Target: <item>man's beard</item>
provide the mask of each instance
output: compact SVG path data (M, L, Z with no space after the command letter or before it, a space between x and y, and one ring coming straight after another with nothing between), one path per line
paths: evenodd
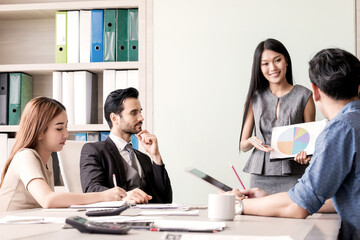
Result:
M142 122L138 122L140 123L135 124L133 129L128 129L124 130L125 133L130 134L136 134L140 132L141 130L142 132ZM140 126L139 130L136 129L139 124Z

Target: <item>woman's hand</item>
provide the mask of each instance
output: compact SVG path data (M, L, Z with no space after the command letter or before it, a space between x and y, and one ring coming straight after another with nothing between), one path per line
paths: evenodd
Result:
M119 187L115 187L110 189L109 189L100 193L104 194L103 195L104 200L102 201L119 201L124 199L127 195L126 191L123 189Z
M308 164L311 159L310 157L307 157L307 155L305 151L302 151L300 152L295 156L294 161L295 161L301 164Z
M268 152L269 152L274 150L271 146L263 144L263 143L260 139L255 136L250 137L248 140L247 140L249 144L250 144L257 149L261 151Z

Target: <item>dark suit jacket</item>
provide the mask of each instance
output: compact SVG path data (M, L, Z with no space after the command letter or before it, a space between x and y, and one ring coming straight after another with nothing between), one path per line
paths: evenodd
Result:
M88 143L84 145L81 152L80 167L80 171L82 188L84 192L100 192L114 187L112 175L115 174L118 186L127 191L132 190L127 188L126 177L123 160L114 142L108 137L105 141ZM153 197L151 203L172 203L172 190L170 180L164 165L159 166L152 162L149 156L134 149L136 156L139 161L142 168L146 183L145 187L142 190Z

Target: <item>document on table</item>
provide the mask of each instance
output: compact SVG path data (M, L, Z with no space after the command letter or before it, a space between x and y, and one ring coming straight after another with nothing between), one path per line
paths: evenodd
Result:
M159 211L153 210L149 210L147 211L142 211L138 214L140 215L147 216L198 216L199 214L199 210L157 210Z
M225 235L221 235L205 234L207 235L191 234L171 233L165 233L162 237L163 240L175 240L179 239L184 240L292 240L292 238L288 236L243 236Z
M176 209L189 210L189 207L181 204L138 204L132 208L145 209Z
M99 202L91 204L75 205L71 205L70 208L117 208L122 206L127 203L125 202L127 201L108 201L106 202Z
M219 231L223 230L226 226L226 222L201 221L192 221L170 220L165 220L159 219L161 220L155 220L154 223L153 227L158 229L158 231L173 231L204 232L208 232Z
M117 215L119 216L112 216L94 217L88 217L88 220L95 222L115 222L119 223L124 222L153 222L157 219L159 219L159 217L141 216L123 216Z
M65 223L65 218L57 217L47 217L29 216L5 216L7 217L0 218L0 224L37 224L42 223L40 224L47 223Z

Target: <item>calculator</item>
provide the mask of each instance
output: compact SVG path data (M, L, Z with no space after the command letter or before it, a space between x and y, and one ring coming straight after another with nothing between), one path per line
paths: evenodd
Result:
M65 222L78 230L83 233L93 233L114 234L126 234L130 230L130 226L126 224L122 223L104 222L98 222L90 221L85 218L78 216L71 216L73 217L68 217Z
M101 216L108 216L121 215L119 214L128 208L129 208L129 205L125 205L118 208L112 209L113 208L107 209L91 210L86 212L86 216L92 217Z

